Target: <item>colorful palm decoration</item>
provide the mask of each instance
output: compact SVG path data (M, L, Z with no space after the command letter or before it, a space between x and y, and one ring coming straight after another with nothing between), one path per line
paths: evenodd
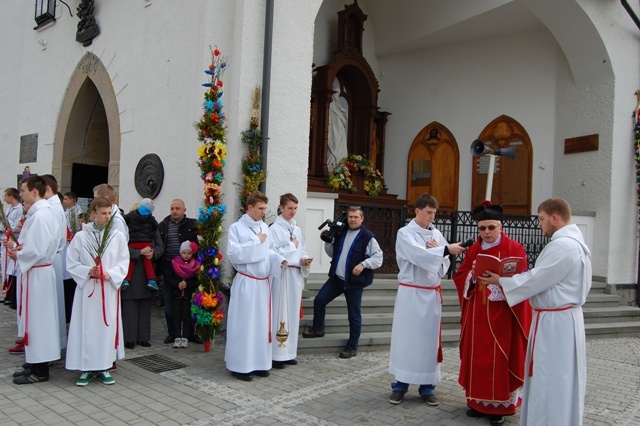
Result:
M220 323L224 316L223 303L224 297L220 290L222 283L222 255L220 251L220 239L223 229L223 221L227 208L223 201L222 185L227 147L226 142L225 116L223 112L223 74L227 66L226 59L217 48L211 50L211 63L205 73L210 77L210 81L202 85L207 88L204 95L203 112L201 119L195 124L201 144L198 150L198 164L201 172L200 176L204 184L204 197L198 213L199 231L199 242L197 259L202 266L198 278L198 286L192 299L191 313L196 323L196 331L205 343L205 350L208 350Z

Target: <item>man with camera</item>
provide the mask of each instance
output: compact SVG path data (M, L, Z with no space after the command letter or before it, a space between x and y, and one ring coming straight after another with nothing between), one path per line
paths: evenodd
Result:
M361 303L363 290L373 282L373 270L379 268L383 261L383 253L374 235L363 225L364 217L362 208L358 206L352 206L348 208L347 219L347 230L344 226L335 225L341 223L338 219L330 227L334 237L332 242L328 242L324 234L325 252L332 258L329 277L314 299L314 312L313 327L303 333L303 337L308 338L323 337L325 333L324 329L326 306L338 296L344 293L347 304L350 335L344 350L339 354L340 358L350 358L357 355L358 343L361 330Z

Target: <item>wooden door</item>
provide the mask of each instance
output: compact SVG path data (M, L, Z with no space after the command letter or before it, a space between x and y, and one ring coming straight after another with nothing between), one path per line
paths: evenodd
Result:
M513 147L515 151L515 158L500 157L499 164L494 174L491 197L491 203L502 206L504 213L518 215L531 215L532 181L532 150L531 141L525 129L519 122L503 114L488 124L479 136L486 146L494 150L500 148L508 148ZM473 157L472 202L472 208L476 207L485 199L486 193L487 172L477 164L481 161L486 161L486 157Z
M413 142L408 155L407 180L407 202L411 206L422 193L429 193L437 199L441 210L457 210L459 174L459 152L455 139L446 127L436 122L432 122L418 133Z

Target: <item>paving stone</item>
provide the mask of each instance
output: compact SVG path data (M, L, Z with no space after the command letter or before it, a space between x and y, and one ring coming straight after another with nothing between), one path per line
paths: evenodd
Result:
M11 375L24 359L0 351L0 415L2 425L55 424L89 425L102 424L162 425L273 424L320 425L380 425L419 424L484 426L487 422L465 417L466 404L463 392L457 382L459 363L458 350L454 347L444 347L443 380L436 389L441 403L440 407L429 407L419 399L416 386L412 386L404 401L395 407L387 401L393 377L388 374L388 351L368 352L365 348L352 360L340 360L335 353L299 355L299 366L288 366L282 370L273 370L270 378L257 378L248 383L233 378L225 368L223 339L218 339L211 352L205 354L200 346L192 346L185 350L176 351L161 343L166 335L160 310L153 310L152 347L147 349L138 348L127 352L127 357L159 354L185 364L185 368L155 374L120 359L115 374L116 384L108 386L92 382L85 389L74 386L78 372L65 370L63 362L57 362L51 369L51 380L43 384L16 386L11 383ZM640 424L640 338L613 338L587 340L588 378L584 425ZM0 342L8 348L15 339L15 312L0 305ZM508 425L518 425L519 415L506 418Z

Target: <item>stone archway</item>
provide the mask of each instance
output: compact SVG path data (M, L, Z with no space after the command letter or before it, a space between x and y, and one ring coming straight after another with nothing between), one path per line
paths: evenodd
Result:
M107 172L106 181L118 192L119 180L120 148L121 144L120 131L120 120L116 97L110 77L100 58L88 51L78 63L67 87L56 126L52 172L58 181L62 192L70 190L72 183L72 170L74 164L95 168L106 167Z

